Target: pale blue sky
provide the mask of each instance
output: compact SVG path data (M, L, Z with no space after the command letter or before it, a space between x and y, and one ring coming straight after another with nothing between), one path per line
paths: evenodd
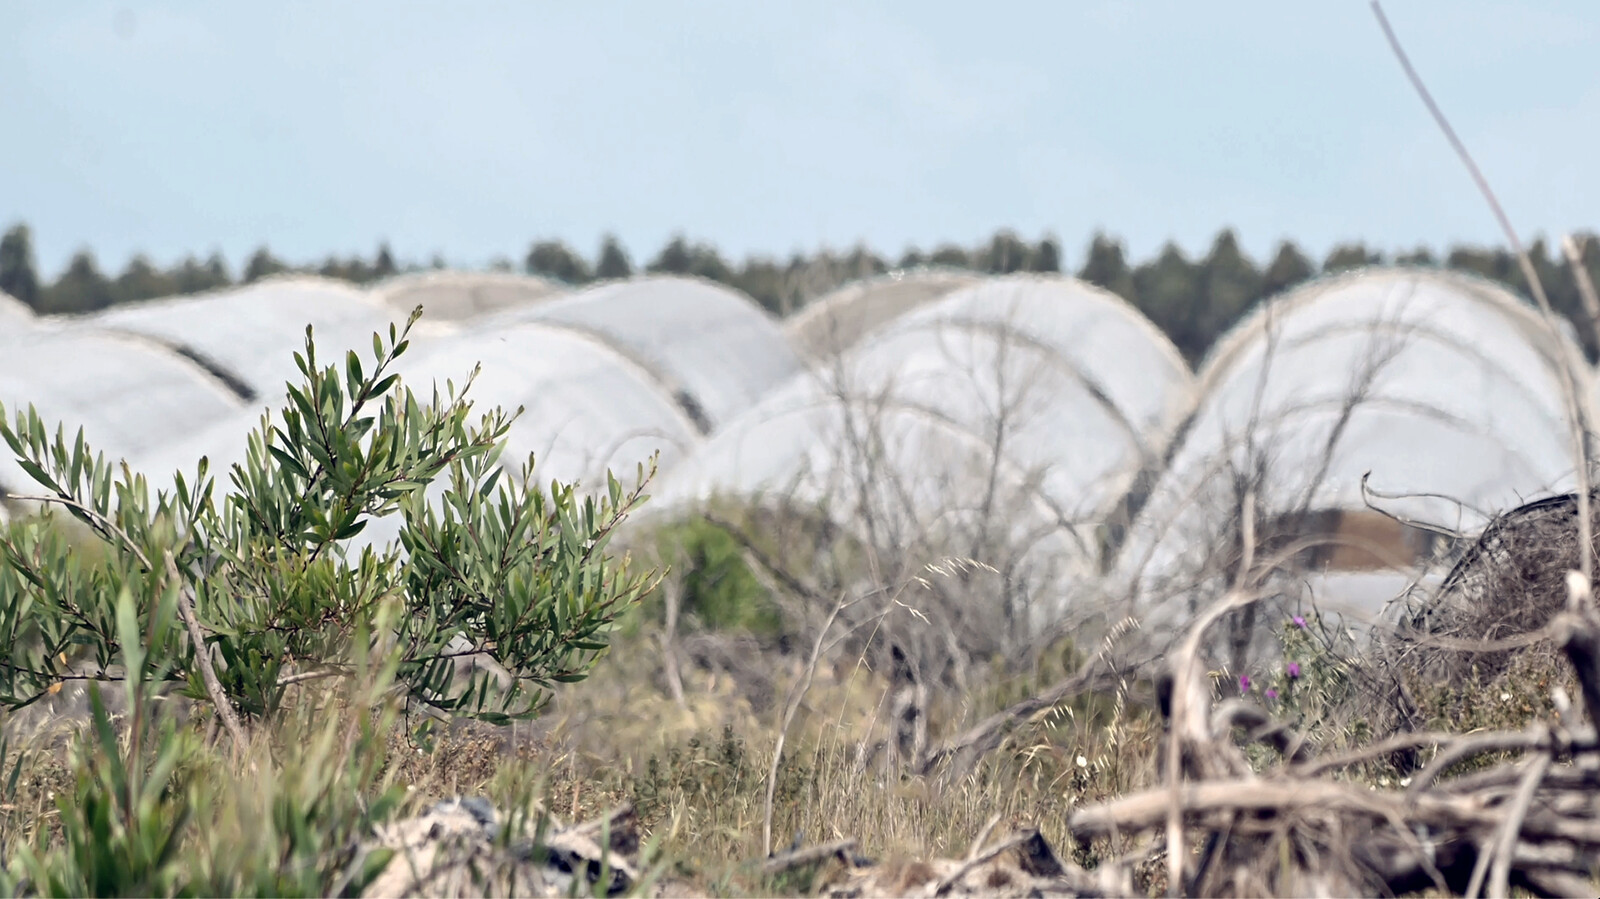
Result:
M1221 225L1233 225L1258 258L1286 235L1319 254L1340 240L1358 237L1385 248L1499 241L1488 213L1391 58L1365 1L1307 2L667 2L32 2L0 3L0 224L23 219L33 225L43 270L52 274L83 244L116 270L137 250L163 261L220 247L235 266L261 242L293 261L371 250L386 237L399 257L479 266L500 253L519 260L531 238L560 236L592 256L602 231L616 231L639 261L679 229L736 256L866 242L889 254L947 239L972 244L1001 226L1058 234L1074 267L1094 229L1107 228L1142 257L1170 238L1197 254ZM1394 0L1385 6L1418 66L1527 236L1600 225L1600 4Z

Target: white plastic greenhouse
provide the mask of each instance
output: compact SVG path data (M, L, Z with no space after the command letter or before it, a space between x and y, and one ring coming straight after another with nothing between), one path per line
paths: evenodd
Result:
M988 528L1023 554L1054 556L1055 568L1080 575L1098 570L1100 529L1113 514L1140 471L1158 461L1172 432L1192 402L1192 378L1171 342L1122 299L1081 282L1059 277L1020 276L985 280L895 319L834 362L794 378L712 437L695 455L666 476L656 504L668 510L728 494L822 504L847 528L869 521L892 532L923 535L951 525L959 529Z
M440 270L399 275L376 286L373 291L392 315L402 320L418 305L425 307L422 323L430 326L448 322L460 322L510 308L516 308L562 296L568 289L556 281L534 276L496 272L467 272Z
M820 359L838 355L872 332L905 313L938 300L956 290L979 282L983 276L970 272L936 267L894 271L879 277L849 283L811 302L787 321L784 330L797 350L810 357Z
M0 290L0 335L14 326L19 327L33 318L32 312L25 304Z
M1126 600L1150 630L1179 625L1225 583L1238 498L1253 496L1261 533L1329 540L1303 558L1314 598L1368 617L1427 566L1437 527L1470 534L1496 512L1574 485L1565 371L1576 373L1578 414L1594 430L1598 387L1569 330L1551 331L1533 308L1492 283L1435 269L1372 268L1318 280L1263 304L1216 344L1196 379L1165 335L1120 297L1068 277L911 270L846 286L782 324L741 293L699 278L647 276L574 290L524 275L434 272L396 277L368 291L320 278L276 277L236 289L129 305L78 318L42 317L0 294L0 402L34 404L164 486L206 454L215 473L243 458L246 438L267 406L280 406L309 322L325 365L353 347L368 362L372 337L423 303L436 325L419 329L398 370L420 395L483 366L472 395L480 406L526 407L509 436L508 468L535 454L540 477L599 487L608 469L630 484L635 466L659 451L662 465L649 514L682 515L719 497L802 504L852 531L882 540L925 539L958 552L982 538L1005 547L1027 582L1037 625L1064 621L1082 591ZM30 489L8 454L0 454L0 490ZM378 526L364 540L393 535Z
M1263 531L1286 515L1341 544L1322 552L1311 585L1319 600L1369 616L1400 591L1429 546L1428 527L1469 532L1524 499L1571 487L1574 468L1562 382L1564 365L1578 374L1580 415L1593 422L1592 394L1580 352L1564 331L1553 335L1536 311L1487 281L1434 269L1376 268L1319 280L1263 305L1218 343L1201 371L1202 402L1119 554L1118 571L1138 605L1160 619L1182 619L1189 604L1219 590L1218 540L1247 488L1255 498Z
M306 325L313 325L319 351L331 362L351 348L370 354L371 335L405 316L393 314L370 294L342 283L319 278L287 277L266 279L244 287L219 292L118 306L81 320L86 325L148 337L179 350L233 380L245 398L275 405L282 401L285 381L300 380L292 355L303 348Z
M775 321L746 296L704 279L675 277L646 277L612 282L559 299L510 310L481 320L476 333L492 334L511 323L535 321L588 333L637 363L683 406L702 433L707 433L750 406L774 386L801 369L800 362Z
M12 422L17 411L31 402L54 435L57 424L64 425L69 446L80 426L91 446L111 460L125 459L138 468L162 460L171 445L215 420L233 415L241 408L241 400L210 372L157 342L72 323L41 322L22 332L0 329L0 397ZM17 467L8 447L0 455L0 488L9 493L37 492L37 486Z

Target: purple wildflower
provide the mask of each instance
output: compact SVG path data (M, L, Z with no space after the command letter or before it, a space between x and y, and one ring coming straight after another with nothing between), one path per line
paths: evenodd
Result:
M1287 672L1290 678L1295 679L1299 678L1301 675L1301 668L1299 662L1289 662L1287 666Z
M1240 675L1239 680L1239 686L1242 693L1249 693L1251 686L1248 675Z
M1278 692L1275 688L1270 688L1265 691L1266 698L1270 700L1276 700L1278 697Z
M1293 623L1298 627L1304 629L1306 626L1306 622L1303 616L1295 615L1292 619Z

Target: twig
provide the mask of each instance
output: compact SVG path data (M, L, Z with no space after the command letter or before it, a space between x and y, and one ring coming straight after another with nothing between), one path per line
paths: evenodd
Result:
M995 813L984 825L970 845L966 858L971 859L976 857L994 829L1003 817L1001 813Z
M669 690L676 705L681 709L687 709L678 656L677 641L677 627L681 602L682 588L680 580L675 579L663 583L665 610L665 623L659 638L663 653L663 667Z
M116 523L90 506L64 495L35 495L13 494L9 498L13 500L58 504L75 510L92 519L97 526L104 529L121 540L126 547L141 563L147 571L153 571L154 567L149 559L127 533Z
M944 742L927 754L918 768L918 773L925 775L931 773L942 761L962 753L978 756L991 750L1000 743L999 735L1005 727L1016 721L1028 718L1040 711L1057 705L1068 697L1107 686L1116 686L1126 672L1127 668L1095 672L1096 660L1091 659L1073 675L1045 692L1020 701L1002 711L992 715L960 734Z
M1035 831L1021 831L1010 836L980 853L972 854L956 869L938 881L931 895L936 897L945 895L963 877L971 871L992 860L1007 851L1023 844L1034 836Z
M280 687L298 684L326 678L346 675L348 672L338 668L323 668L280 676L276 683Z
M1435 101L1411 63L1377 0L1372 0L1372 9L1392 50L1415 90L1478 187L1516 255L1521 269L1554 341L1571 437L1578 491L1580 572L1590 580L1593 576L1592 522L1590 507L1590 486L1586 441L1587 425L1579 398L1579 382L1571 354L1562 351L1563 335L1541 281L1529 255L1483 174Z
M1535 757L1507 813L1504 825L1499 834L1494 853L1490 876L1490 895L1502 899L1510 894L1509 881L1513 850L1516 845L1521 828L1540 782L1548 771L1552 761L1550 754L1542 754ZM1468 895L1472 895L1474 891L1469 888Z
M841 611L850 604L842 595L820 629L812 649L802 681L794 686L789 697L776 741L765 790L763 824L763 854L770 856L772 851L771 833L776 780L788 729L803 697L809 690L813 680L823 643L829 630Z
M1522 750L1539 747L1548 743L1548 733L1542 734L1534 732L1510 733L1499 732L1466 737L1442 750L1421 773L1414 776L1408 790L1408 795L1415 797L1426 791L1444 770L1468 758L1490 752Z
M1404 808L1403 800L1391 794L1374 792L1357 786L1323 781L1256 780L1231 778L1186 784L1180 789L1177 806L1182 813L1215 812L1269 812L1287 816L1311 809L1321 812L1353 812L1381 816ZM1069 820L1069 829L1078 836L1093 837L1156 827L1163 822L1174 803L1168 789L1157 788L1077 811ZM1466 797L1442 797L1429 794L1419 798L1411 817L1439 821L1455 819L1474 823L1498 819ZM1183 843L1168 847L1168 851L1183 854Z
M171 552L167 551L164 555L166 574L178 588L177 603L179 612L187 627L203 682L218 714L229 731L234 743L234 749L236 757L244 752L248 742L241 724L217 677L210 658L209 650L192 605L193 600L189 585L182 580Z
M1401 750L1437 746L1452 751L1460 749L1466 750L1452 759L1451 764L1471 756L1485 752L1536 749L1548 750L1553 745L1548 735L1521 733L1465 736L1442 732L1417 732L1399 734L1388 739L1336 756L1314 760L1288 768L1287 773L1292 777L1309 778ZM1591 735L1571 740L1569 748L1574 751L1593 751L1598 748L1594 737ZM1413 780L1413 786L1423 778L1419 777Z
M1600 624L1593 607L1591 581L1574 573L1568 573L1568 610L1555 618L1553 626L1557 634L1557 644L1562 648L1578 679L1585 708L1592 723L1600 727Z
M835 842L811 847L791 850L769 858L763 862L762 870L763 874L770 877L788 870L822 861L832 857L838 857L849 863L849 856L857 846L856 839L844 839Z
M177 608L185 624L194 647L196 660L207 692L234 741L236 754L243 752L247 742L244 731L218 679L209 656L208 647L193 607L193 596L189 586L181 577L171 552L164 553L165 572L170 582L178 587ZM14 499L59 504L74 509L97 522L110 533L115 535L141 563L147 571L153 571L154 567L149 558L124 530L116 523L90 506L69 497L60 495L16 495Z
M1595 333L1596 346L1600 348L1600 297L1584 263L1581 249L1571 234L1563 236L1562 247L1591 325Z
M1370 470L1363 473L1358 485L1365 507L1398 523L1452 539L1460 539L1467 536L1465 532L1441 526L1391 512L1374 504L1371 499L1439 499L1454 504L1457 508L1457 522L1461 520L1460 510L1467 509L1487 520L1493 517L1491 513L1467 504L1458 498L1439 493L1425 492L1388 492L1369 487Z
M706 522L725 532L737 542L749 559L756 563L750 567L763 569L780 581L784 588L806 599L815 601L823 598L818 590L803 582L790 570L772 557L757 545L753 537L743 528L713 512L706 512L703 517Z
M1252 576L1255 548L1254 491L1247 489L1242 499L1240 513L1241 558L1232 589L1192 626L1174 660L1166 748L1166 775L1167 811L1166 822L1168 895L1175 896L1183 889L1185 855L1182 837L1182 787L1186 742L1198 746L1211 738L1205 707L1210 699L1201 684L1199 650L1205 631L1230 611L1247 606L1259 598L1242 590Z

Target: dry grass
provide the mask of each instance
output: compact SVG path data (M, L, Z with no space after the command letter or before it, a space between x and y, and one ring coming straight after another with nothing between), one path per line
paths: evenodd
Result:
M878 763L863 764L864 751L885 729L881 706L891 686L887 675L841 660L820 667L789 729L784 758L778 768L772 829L778 849L795 842L809 846L852 837L868 856L885 859L960 856L991 817L1039 825L1053 845L1066 846L1065 820L1074 808L1134 788L1153 776L1152 746L1161 726L1151 710L1099 697L1078 698L1023 725L973 771L956 779L914 776ZM548 791L555 808L562 809L566 790L596 790L600 798L579 808L586 813L625 795L636 803L646 830L655 835L675 870L708 886L738 880L742 864L762 857L763 798L782 708L754 711L738 680L722 671L686 670L684 707L655 685L659 643L641 635L617 647L590 680L563 698L543 728L540 746L561 746L551 770L562 782ZM1013 678L964 695L936 698L929 711L936 733L949 732L1035 689L1037 678ZM802 660L773 652L748 662L777 672L784 690L803 676Z
M395 720L362 744L354 713L323 696L290 714L277 734L257 734L244 764L210 752L187 775L209 801L188 851L196 868L214 873L255 840L278 802L347 791L346 803L370 801L392 785L404 791L398 814L456 795L483 795L502 808L538 806L565 821L588 820L626 801L636 805L655 870L716 895L809 893L819 888L828 866L767 875L760 870L766 779L783 712L781 702L753 703L747 683L721 666L684 665L682 704L661 680L662 645L651 624L630 628L588 681L563 690L547 718L511 729L461 725L429 736ZM1067 829L1074 812L1156 786L1166 731L1149 684L1131 681L1122 690L1069 697L1018 723L970 770L921 776L877 760L862 764L863 748L883 736L891 676L843 654L824 660L798 706L776 782L772 828L776 849L854 839L857 852L898 869L930 858L965 858L979 835L1036 827L1063 858L1091 869L1131 848L1110 838L1077 843ZM1304 629L1286 622L1280 638L1301 674L1254 684L1256 698L1270 685L1282 692L1264 705L1331 754L1389 736L1390 725L1372 718L1368 659L1335 653L1316 640L1314 619ZM1404 672L1404 684L1423 717L1418 727L1459 732L1520 729L1533 720L1553 720L1552 686L1571 685L1570 669L1552 653L1519 653L1508 666L1440 680L1419 669ZM1062 649L1025 674L990 673L968 692L934 692L925 711L934 742L1053 683L1077 666L1076 655ZM72 789L66 757L58 747L26 758L15 790L0 801L0 850L57 837L55 802ZM1350 766L1337 779L1393 789L1430 759L1393 753ZM766 671L780 696L804 676L802 657L773 646L743 660ZM1134 886L1155 895L1166 886L1158 856L1140 868ZM1246 756L1257 771L1282 762L1280 754L1258 744ZM1208 685L1214 700L1238 695L1238 685L1214 672ZM327 760L364 754L371 771L361 776ZM1502 754L1455 767L1448 775L1467 773L1508 757Z

